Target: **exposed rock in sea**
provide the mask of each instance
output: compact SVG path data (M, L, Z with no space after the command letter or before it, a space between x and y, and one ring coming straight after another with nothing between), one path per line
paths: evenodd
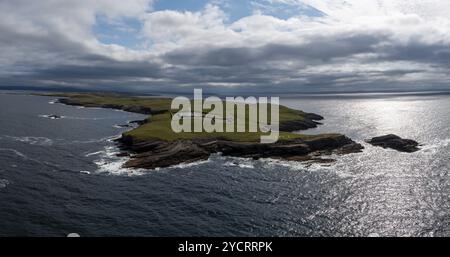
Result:
M372 138L373 139L366 141L372 145L381 147L386 148L390 148L398 151L412 153L420 150L420 148L418 148L419 144L419 143L413 140L409 139L404 139L396 135L391 134L383 136Z
M286 141L282 141L272 144L265 144L245 142L237 142L218 140L179 140L171 142L158 140L138 142L129 137L123 137L119 140L124 148L136 153L124 166L127 168L138 168L151 169L167 167L184 163L190 163L203 160L207 160L212 153L221 153L225 156L229 156L258 159L263 158L283 159L293 161L305 161L314 159L319 155L344 154L360 152L364 147L343 135L330 135L330 136L309 140L298 139Z
M62 117L58 115L47 115L46 117L50 119L61 119Z

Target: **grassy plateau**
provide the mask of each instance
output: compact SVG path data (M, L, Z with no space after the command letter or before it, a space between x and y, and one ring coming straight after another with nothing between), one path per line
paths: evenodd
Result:
M136 141L154 140L173 141L177 140L200 139L217 139L241 142L255 142L259 141L262 135L269 135L259 130L256 132L215 132L211 133L205 132L187 132L175 133L172 129L171 124L172 116L179 110L171 110L171 105L172 99L168 98L145 97L125 96L117 94L97 93L64 93L60 94L46 94L46 96L62 97L68 100L64 103L75 105L90 107L99 107L120 109L127 110L133 109L138 110L143 108L147 108L151 109L151 114L147 122L134 129L124 133L124 136L132 136ZM280 105L279 110L280 124L292 121L302 121L307 119L306 113ZM280 131L279 140L289 140L301 138L307 140L317 139L323 137L331 137L335 134L311 135L304 135L296 133ZM244 121L249 127L249 107L247 104L245 118L242 120L235 114L234 125ZM205 109L204 114L210 111Z

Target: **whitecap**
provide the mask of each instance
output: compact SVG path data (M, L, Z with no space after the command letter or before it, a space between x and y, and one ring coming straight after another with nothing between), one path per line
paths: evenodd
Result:
M94 152L86 154L85 157L88 157L101 154L104 152L102 151L96 151L98 152Z
M127 157L118 157L117 154L119 153L114 146L106 146L102 152L98 154L100 158L94 161L97 167L96 173L106 173L111 175L134 176L144 175L146 170L142 169L138 169L124 168L123 165L130 159Z
M26 143L32 145L49 146L53 144L53 140L45 137L34 137L30 136L22 137L6 136L9 138L19 142Z
M261 165L269 167L277 166L289 168L290 170L299 171L321 171L333 169L334 164L329 164L331 163L324 164L319 162L311 161L302 161L304 162L292 161L280 160L276 159L267 158L258 160L263 164Z
M227 158L232 160L225 162L224 166L234 167L238 167L246 169L254 169L254 165L255 161L251 159L247 158L229 157Z
M24 154L14 149L8 148L0 148L0 151L5 151L12 152L18 156L24 158L24 159L28 159L28 157Z
M0 189L6 188L10 183L8 180L4 179L0 179Z
M433 141L429 144L427 144L421 147L422 151L428 153L435 153L439 150L437 149L448 147L450 144L450 138L449 138L441 140L437 139Z
M254 169L254 165L252 164L239 164L240 169L241 168Z
M180 168L180 169L192 167L198 166L204 164L205 164L211 161L210 159L207 160L199 161L188 163L183 163L176 165L170 166L169 169L173 169Z
M88 144L93 143L108 142L112 142L120 138L121 138L122 135L120 133L119 135L111 136L98 139L82 140L76 140L68 142L68 144Z
M120 129L129 129L134 127L130 124L126 124L120 125L121 124L117 124L112 126L115 128Z

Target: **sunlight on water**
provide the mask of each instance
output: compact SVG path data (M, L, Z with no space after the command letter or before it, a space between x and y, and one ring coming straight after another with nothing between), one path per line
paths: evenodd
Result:
M11 111L0 113L0 120L9 124L0 128L0 201L1 235L20 235L25 231L30 235L51 235L64 236L75 231L85 236L106 235L191 236L450 236L450 125L450 98L446 96L433 97L323 98L282 98L282 104L323 115L325 119L321 127L304 132L311 134L337 132L345 134L365 146L363 153L329 157L338 159L335 163L322 164L289 162L277 160L258 160L235 158L213 155L208 161L151 171L122 169L127 157L120 157L112 139L126 129L113 126L141 118L131 114L101 109L79 108L50 103L51 98L17 96L0 99L0 107ZM363 141L389 132L422 142L421 151L410 154L374 147ZM50 113L79 119L50 120L38 116ZM49 227L41 221L46 220L58 225Z

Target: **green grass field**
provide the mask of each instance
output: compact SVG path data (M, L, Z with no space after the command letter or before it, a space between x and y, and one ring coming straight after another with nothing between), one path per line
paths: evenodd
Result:
M182 139L218 139L241 142L255 142L259 141L262 135L268 135L268 133L264 133L260 131L256 132L215 132L211 133L203 132L187 132L175 133L171 127L172 113L176 113L178 110L170 110L172 99L166 98L153 98L131 97L123 96L115 94L102 94L67 93L63 94L47 94L47 96L66 97L76 104L88 107L101 107L107 105L148 107L155 111L161 112L160 114L152 115L149 123L144 124L135 129L124 133L125 136L131 136L136 140L157 140L172 141ZM305 119L305 113L301 111L295 110L284 106L280 106L280 123L288 121L302 120ZM280 132L279 140L289 140L298 138L307 139L317 139L315 138L331 135L319 135L315 136L309 135L304 135L287 132ZM248 118L248 105L246 111L246 117L245 121L240 121L235 115L235 123L246 122L248 128L249 119Z

